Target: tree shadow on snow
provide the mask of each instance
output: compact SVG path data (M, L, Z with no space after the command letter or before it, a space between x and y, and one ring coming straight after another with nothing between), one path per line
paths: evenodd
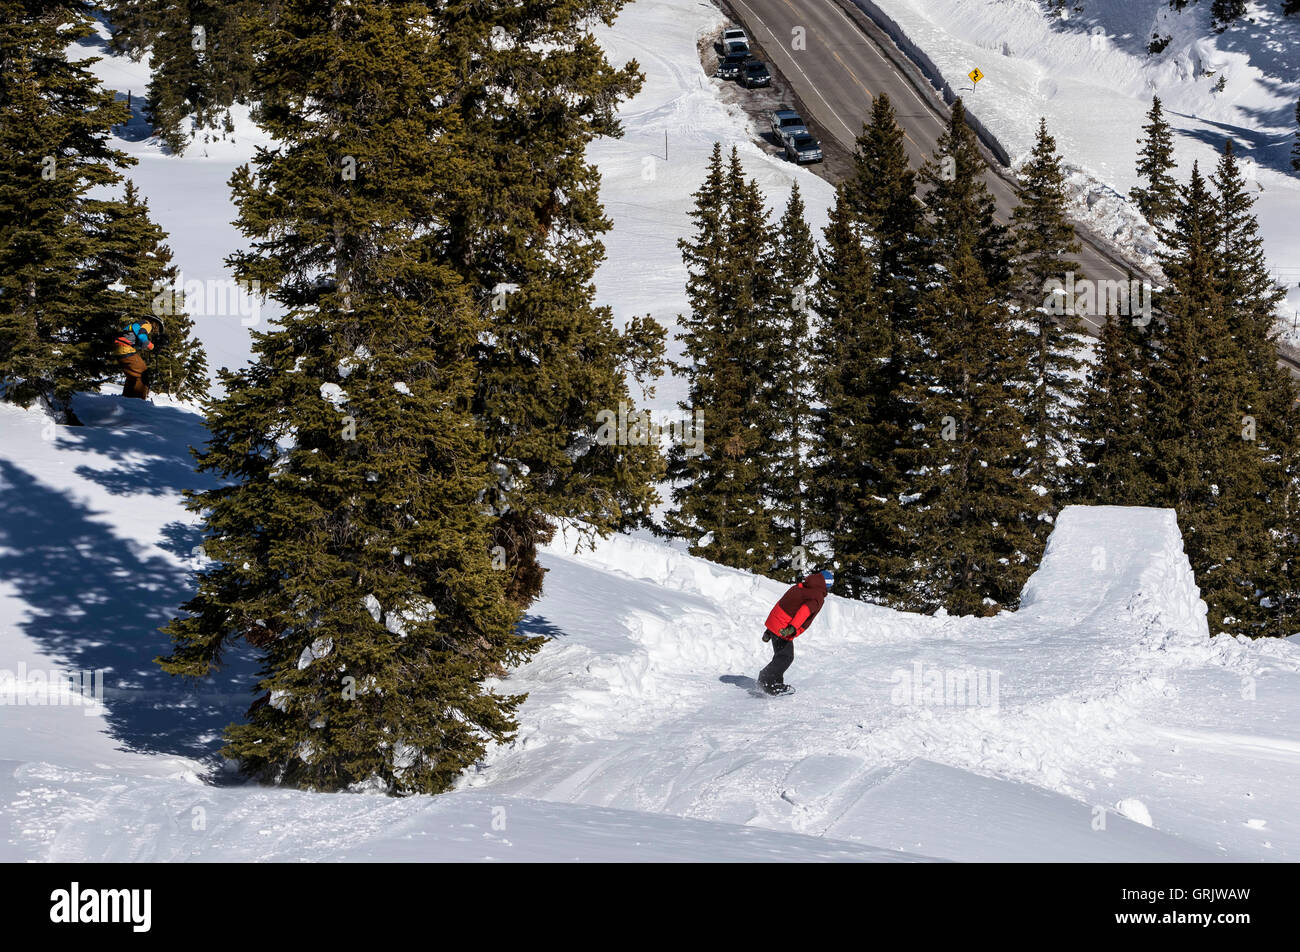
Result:
M114 495L171 494L185 488L200 489L214 488L218 483L213 477L195 472L193 458L187 448L206 444L209 434L199 414L177 407L156 405L105 394L78 394L73 406L83 426L58 428L58 446L104 457L113 464L104 469L82 464L75 470L76 474L101 486Z
M158 629L172 618L197 587L189 569L120 536L99 515L62 492L50 488L11 461L0 459L0 576L30 608L15 624L67 673L103 671L107 732L127 751L209 758L221 747L221 729L241 717L252 699L249 690L256 679L254 659L231 655L225 669L197 684L164 673L152 659L169 651L169 639ZM25 708L22 716L40 716L40 708Z
M115 92L115 100L125 104L128 109L128 121L113 127L114 133L125 141L138 142L147 140L155 135L155 130L146 113L146 97L135 90L126 93Z
M1174 113L1203 124L1203 128L1174 130L1177 135L1207 144L1222 155L1226 140L1232 139L1237 158L1253 161L1261 167L1288 174L1292 173L1291 158L1295 135L1289 132L1283 136L1210 120L1181 113ZM1213 174L1214 169L1202 167L1203 174Z
M155 543L158 547L182 559L193 560L197 554L196 550L200 549L204 540L203 530L200 525L177 521L164 526L160 531L161 538Z
M560 629L543 616L537 615L524 615L516 627L516 632L521 635L532 637L540 636L549 639L554 639L565 635L564 631Z

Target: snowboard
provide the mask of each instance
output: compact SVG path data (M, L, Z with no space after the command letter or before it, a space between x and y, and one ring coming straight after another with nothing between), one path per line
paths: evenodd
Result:
M756 679L746 676L726 675L718 679L724 683L732 684L745 690L753 697L764 698L785 696L794 693L794 688L788 685L784 686L786 690L777 694L770 694L762 689Z
M735 684L737 688L741 688L752 697L783 697L787 694L794 694L794 689L789 684L785 685L785 690L779 694L768 694L756 680L745 675L724 675L719 679L724 684Z

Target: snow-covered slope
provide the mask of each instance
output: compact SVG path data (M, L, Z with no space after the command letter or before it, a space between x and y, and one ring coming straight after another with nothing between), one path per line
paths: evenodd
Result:
M1268 749L1297 751L1294 728L1275 722L1295 699L1298 654L1292 645L1211 642L1172 511L1073 507L1062 514L1042 565L1026 587L1024 608L992 619L925 618L831 597L811 633L797 642L793 698L753 698L743 685L763 662L762 619L785 585L702 562L645 541L617 537L590 553L570 555L563 540L549 552L548 590L531 621L534 630L554 633L553 643L511 681L531 692L520 740L466 783L535 797L701 817L852 839L943 857L1168 858L1270 855L1251 819L1288 832L1290 852L1299 845L1284 786L1231 790L1240 777L1256 775L1250 754L1243 754L1223 787L1181 787L1153 779L1188 775L1169 730L1195 750L1202 726L1185 731L1188 720L1229 723L1265 714L1257 699L1241 700L1239 684L1264 672L1279 694L1256 741ZM1151 809L1162 838L1111 815L1104 838L1090 824L1109 809L1145 822ZM1023 835L1033 821L1058 828L1048 839ZM967 815L966 836L932 823ZM1207 808L1219 817L1212 831L1194 818Z
M518 741L495 751L454 795L400 801L362 795L316 795L244 785L211 766L220 728L246 708L247 660L188 694L149 661L166 647L156 627L190 590L192 524L173 488L187 480L186 444L202 437L198 418L185 410L96 397L79 400L84 429L55 428L45 440L40 414L0 406L6 442L0 463L0 667L28 678L0 695L0 859L835 859L1293 859L1300 854L1300 830L1291 808L1300 760L1294 713L1300 694L1300 653L1292 643L1211 641L1171 512L1134 509L1071 509L1064 512L1021 611L981 620L906 615L834 597L797 647L792 698L755 697L745 686L770 650L758 639L762 618L785 584L712 565L651 541L620 536L577 554L571 532L546 551L547 591L524 624L551 639L537 658L510 677L509 689L529 691ZM49 704L44 673L102 669L103 705Z
M241 717L250 700L250 661L236 654L223 674L187 691L151 662L167 648L158 628L192 592L198 537L179 490L202 485L186 448L205 439L200 417L185 407L87 395L76 404L84 428L55 427L37 414L0 404L0 669L21 676L0 686L0 860L679 859L1297 859L1300 829L1291 805L1300 774L1300 650L1291 642L1210 641L1172 514L1147 510L1067 510L1019 612L982 620L909 616L833 597L796 652L792 698L753 697L744 686L766 659L759 625L785 585L698 561L653 541L619 536L577 555L571 533L546 550L547 590L524 624L551 640L533 662L511 675L509 688L529 691L516 743L496 750L454 793L437 799L313 794L243 785L213 764L222 726ZM668 323L685 302L676 242L711 143L735 144L776 203L798 175L815 218L824 214L830 189L816 177L761 154L742 114L722 104L700 69L694 40L721 19L715 9L687 0L638 0L602 38L618 62L636 55L647 73L646 89L624 108L627 138L594 145L614 226L598 293L622 318L649 310ZM222 279L220 257L237 245L224 181L251 137L167 157L134 125L137 175L188 274ZM209 315L197 324L217 364L245 359L247 331L235 315ZM100 671L103 703L80 705L49 679ZM139 93L139 69L114 58L96 68ZM670 162L652 158L669 131Z
M1211 30L1209 0L1175 13L1166 0L1085 0L1067 5L1066 17L1052 16L1040 0L853 0L865 9L883 15L939 69L943 79L1004 145L1014 165L1028 157L1039 118L1045 116L1070 169L1079 213L1099 231L1136 253L1152 250L1155 241L1123 197L1136 182L1136 146L1153 95L1160 95L1174 129L1181 178L1185 179L1194 161L1211 171L1227 137L1232 139L1258 189L1258 210L1270 260L1279 281L1292 290L1288 314L1300 310L1300 182L1289 162L1296 131L1295 111L1300 89L1300 17L1281 17L1279 3L1250 3L1250 16L1217 35ZM1170 40L1159 54L1147 53L1154 34ZM977 66L986 76L973 90L968 73Z
M6 803L8 845L0 859L63 862L590 862L923 861L929 857L848 842L670 816L472 793L402 799L367 796L331 796L272 789L230 789L176 781L128 781L103 771L71 771L28 765L9 777L10 762L0 762L0 795Z

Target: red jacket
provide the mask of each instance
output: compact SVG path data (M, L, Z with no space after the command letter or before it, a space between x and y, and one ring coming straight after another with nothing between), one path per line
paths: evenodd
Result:
M792 625L795 629L795 637L804 632L822 608L827 593L825 578L819 573L814 573L789 589L772 609L765 623L767 630L780 637L779 632L784 628Z

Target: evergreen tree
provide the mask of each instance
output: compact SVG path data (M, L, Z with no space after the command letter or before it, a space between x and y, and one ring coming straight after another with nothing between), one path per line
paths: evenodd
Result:
M811 425L814 375L822 369L812 361L809 314L810 297L817 266L816 245L805 217L805 208L797 181L774 234L772 260L774 281L769 303L771 323L770 347L763 364L765 406L770 420L764 455L770 460L766 491L768 513L776 524L775 531L789 542L778 547L778 567L784 567L787 559L793 559L795 572L807 573L808 487L807 456Z
M818 285L817 386L822 409L813 442L816 525L834 553L839 591L892 604L909 603L916 541L901 531L898 445L915 426L914 408L901 398L914 354L923 352L916 337L915 317L922 272L921 207L916 198L915 174L908 163L903 134L887 95L875 98L871 117L857 141L853 170L840 195L827 232Z
M1176 508L1188 556L1208 606L1212 631L1248 631L1254 612L1254 581L1264 569L1258 540L1264 533L1259 506L1264 489L1263 474L1254 445L1245 439L1253 396L1248 361L1232 326L1232 303L1225 299L1219 272L1221 214L1198 168L1194 168L1190 184L1181 190L1179 208L1164 237L1170 251L1161 261L1167 280L1157 302L1163 322L1158 335L1147 404L1154 447L1152 467L1157 504Z
M617 105L640 89L641 74L635 61L614 69L590 29L598 20L610 25L626 0L581 0L562 3L428 5L439 27L438 50L456 72L450 96L460 143L478 159L447 199L441 224L429 240L466 280L489 330L477 351L475 412L487 431L488 449L499 483L489 499L495 515L494 544L504 548L511 578L510 598L524 606L541 592L542 574L535 548L551 536L551 518L566 517L602 533L646 522L657 499L653 488L663 471L657 447L601 443L599 414L631 403L626 377L647 367L646 355L661 352L664 331L651 320L636 321L619 333L608 308L595 306L594 274L605 254L599 238L611 227L599 200L600 171L587 159L587 148L596 138L621 136Z
M922 250L920 241L922 210L916 198L916 177L909 164L904 143L905 137L888 96L883 93L875 98L870 119L856 141L853 172L846 184L853 215L864 230L881 292L888 307L893 323L901 327L915 309L919 267Z
M156 39L158 25L163 22L170 0L110 0L99 7L106 17L110 35L109 45L113 51L139 61Z
M109 144L111 127L125 119L125 110L99 83L88 68L95 60L68 62L64 49L90 29L86 5L78 2L35 4L6 0L0 4L0 374L5 399L27 407L38 400L61 422L76 422L70 403L73 392L95 388L111 374L102 303L109 290L89 263L102 252L99 225L105 206L90 199L92 189L118 184L121 169L135 162Z
M1264 415L1272 422L1273 439L1278 448L1277 456L1271 460L1270 499L1275 517L1272 535L1274 547L1271 575L1264 587L1268 593L1261 634L1287 637L1295 632L1300 611L1300 421L1297 417L1295 383L1288 371L1277 372L1275 386L1266 388ZM1300 14L1300 0L1285 0L1283 12L1288 15ZM1292 167L1300 172L1300 129L1292 153ZM1296 108L1296 122L1300 127L1300 100Z
M184 296L176 286L179 273L165 240L165 233L150 217L147 203L141 198L133 182L128 180L123 200L95 202L98 211L97 242L99 249L93 263L97 279L107 289L98 299L104 306L99 318L102 330L94 335L100 342L109 340L129 324L149 319L162 330L154 335L155 349L148 354L150 386L179 399L194 399L207 395L207 368L205 354L193 334L192 322L185 310ZM105 347L100 347L91 358L102 364Z
M860 304L867 310L857 346L870 373L856 376L848 365L841 367L840 421L828 420L828 431L839 425L855 430L845 445L867 447L870 452L860 463L827 447L829 466L820 478L829 492L823 492L823 506L831 506L838 493L835 481L863 479L862 510L846 516L832 509L823 511L838 539L839 572L848 574L848 587L873 600L900 605L907 603L915 559L915 539L901 529L900 498L903 491L897 447L918 426L917 409L903 398L915 356L925 351L917 329L917 310L926 252L922 240L922 207L917 199L917 178L907 159L905 137L888 96L880 95L872 102L871 117L858 137L852 177L845 184L848 215L861 235L875 297ZM858 256L842 251L827 264L834 271L846 262L852 271ZM849 288L855 284L852 272L836 278ZM847 313L855 306L841 301L840 311ZM862 416L862 407L871 407L871 415Z
M716 395L724 404L727 418L739 417L739 409L726 394L711 386L712 360L725 335L724 319L730 305L731 291L728 283L727 182L720 143L715 141L704 181L694 195L694 208L690 214L695 226L693 238L677 241L687 272L686 294L691 307L688 314L679 316L679 335L684 360L674 366L687 382L687 398L678 405L684 413L693 415L697 406L704 413L703 403ZM665 523L670 531L698 543L723 516L705 503L709 492L704 488L716 466L714 458L681 445L671 447L667 457L667 475L676 485L671 497L677 508L669 513Z
M810 491L818 532L834 557L837 590L851 597L888 599L899 594L894 584L906 569L893 561L901 548L893 527L897 521L892 469L895 436L890 417L893 401L889 367L894 355L894 339L888 316L873 281L873 268L862 227L856 221L847 184L839 188L825 233L815 297L818 318L815 342L817 414L811 451L812 475Z
M772 298L771 228L757 183L746 181L736 149L724 169L720 146L715 145L705 182L695 194L694 237L678 241L688 273L687 293L692 312L679 320L684 361L677 368L687 381L687 399L680 406L686 413L703 412L707 434L702 453L678 445L669 454L669 476L677 483L666 525L674 535L691 540L691 552L719 563L758 572L770 572L780 555L772 520L764 505L771 474L764 438L776 429L761 399L766 396L765 363L773 347L769 306Z
M225 754L256 778L317 790L376 788L398 793L442 791L494 741L510 737L520 696L500 696L483 684L539 647L514 631L520 612L506 599L506 573L493 570L489 553L492 525L482 503L491 486L480 428L472 416L475 345L488 330L468 288L446 261L425 253L451 193L475 162L454 135L456 71L434 51L440 37L422 2L286 0L274 26L257 33L255 85L262 126L274 142L231 179L241 227L251 246L230 259L240 279L257 279L288 311L278 327L256 335L251 366L222 376L225 392L210 409L211 442L198 455L200 469L225 477L223 487L192 496L191 507L206 518L205 554L213 560L184 616L170 624L173 652L159 663L172 674L200 677L213 670L232 643L243 639L259 653L261 695L244 722L227 728Z
M1131 190L1130 196L1146 219L1155 226L1166 222L1177 206L1178 190L1171 173L1175 166L1172 130L1164 117L1162 104L1158 96L1153 98L1152 108L1147 115L1149 122L1144 128L1146 139L1138 141L1141 146L1136 170L1143 184Z
M1048 132L1045 119L1041 120L1034 149L1020 174L1019 204L1013 215L1013 295L1025 328L1028 372L1022 410L1026 436L1025 471L1028 478L1042 487L1044 507L1054 514L1077 478L1079 437L1076 410L1080 395L1084 329L1072 303L1050 292L1067 284L1069 275L1079 276L1079 265L1069 257L1081 250L1067 215L1064 177L1054 139Z
M133 49L147 43L151 49L151 79L147 96L147 112L160 138L176 153L182 153L199 130L231 130L230 106L247 101L255 47L249 35L250 26L258 18L273 18L278 2L262 3L258 0L156 0L126 19L127 35L116 44Z
M986 169L960 100L953 107L949 126L921 177L929 189L925 197L932 216L927 226L934 269L918 307L918 350L910 356L910 370L902 395L912 405L919 427L909 434L900 455L906 464L903 515L916 546L914 593L916 607L941 607L958 614L986 613L1014 605L1040 549L1032 525L1042 506L1015 468L1024 444L1023 420L1014 400L1016 384L1024 379L1023 348L1018 346L1011 326L1009 252L1006 228L996 222L994 200L983 179Z
M1086 505L1151 505L1156 494L1151 475L1154 454L1148 431L1146 402L1147 382L1150 372L1149 329L1134 324L1133 318L1116 316L1103 324L1082 395L1079 416L1083 470L1075 498Z
M1243 511L1252 521L1240 527L1242 545L1250 548L1250 557L1262 567L1250 577L1258 591L1249 616L1241 619L1257 633L1290 635L1300 624L1292 579L1288 576L1289 546L1284 525L1293 504L1296 448L1289 445L1297 433L1296 384L1289 371L1278 365L1275 322L1286 292L1272 280L1253 207L1255 201L1239 168L1232 142L1228 139L1214 178L1218 199L1217 284L1226 308L1227 326L1243 361L1239 400L1242 467L1249 474L1251 498L1243 502Z
M1264 593L1260 600L1259 622L1254 632L1262 636L1290 637L1300 630L1300 414L1297 410L1300 389L1288 372L1283 371L1279 385L1270 393L1271 403L1265 406L1276 454L1269 458L1266 478L1271 520L1269 527L1270 556L1267 568L1259 580L1259 590Z
M1220 32L1234 21L1244 16L1247 8L1247 0L1213 0L1212 7L1212 21Z
M1217 192L1219 253L1216 261L1219 290L1226 303L1229 332L1244 351L1252 387L1270 386L1278 368L1274 331L1278 310L1287 294L1271 277L1254 209L1255 199L1244 178L1231 140L1227 140L1213 180Z

